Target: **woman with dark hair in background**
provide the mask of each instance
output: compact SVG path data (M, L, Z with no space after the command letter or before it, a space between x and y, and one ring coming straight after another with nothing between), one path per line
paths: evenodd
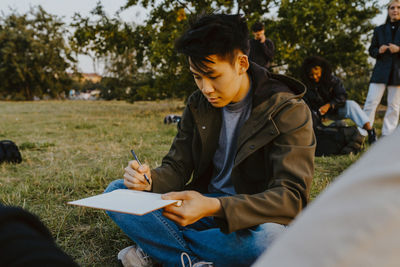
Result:
M364 136L368 135L368 140L370 144L376 141L376 136L375 131L372 127L367 116L356 102L352 100L347 100L347 94L341 80L333 74L330 65L324 58L313 56L305 59L302 66L302 80L307 87L307 91L303 98L310 108L312 112L313 118L314 128L321 123L322 118L341 119L348 118L354 121L359 128L359 132Z
M399 53L400 49L400 34L399 30L400 18L400 0L391 0L388 5L388 14L386 23L375 28L369 52L372 57L376 58L376 62L371 79L368 93L364 108L365 113L368 115L371 124L373 124L377 107L380 102L386 87L388 88L387 103L387 110L384 117L382 131L382 137L391 134L397 126L399 118L400 102L400 57Z

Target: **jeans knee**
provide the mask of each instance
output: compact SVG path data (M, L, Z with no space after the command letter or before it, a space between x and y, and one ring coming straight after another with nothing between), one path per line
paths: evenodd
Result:
M118 189L124 189L128 188L124 185L124 180L122 179L117 179L119 180L115 180L111 182L105 190L104 193L110 192L115 190Z
M348 109L357 109L355 108L359 107L358 103L353 100L347 100L346 103Z
M352 105L357 104L354 100L348 100L347 99L346 104L348 104Z

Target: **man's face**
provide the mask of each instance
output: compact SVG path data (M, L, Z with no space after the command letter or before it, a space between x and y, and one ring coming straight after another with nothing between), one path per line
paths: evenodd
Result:
M265 30L259 30L261 31L253 32L253 35L255 40L262 41L265 37Z
M316 66L312 68L309 75L311 79L315 81L317 83L319 82L322 74L322 68L320 66Z
M243 99L247 92L248 87L244 89L244 75L248 76L246 72L248 65L244 66L239 63L237 55L233 64L227 60L215 55L211 55L207 58L215 63L205 62L209 70L207 73L203 74L198 71L190 64L190 70L194 77L195 83L213 107L223 107L232 102L237 102ZM248 63L246 55L240 55L241 57L245 57L246 62ZM246 90L246 92L242 91Z

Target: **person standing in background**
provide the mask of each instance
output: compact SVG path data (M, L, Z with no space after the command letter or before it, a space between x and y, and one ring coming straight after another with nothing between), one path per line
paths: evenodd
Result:
M369 52L372 57L376 58L376 63L371 77L369 89L366 101L363 109L369 118L372 126L374 121L376 109L381 100L386 87L388 88L387 104L387 110L384 117L382 132L382 136L386 136L392 133L398 125L400 105L400 46L400 34L399 30L400 18L400 0L391 0L388 4L388 15L386 23L375 28Z
M250 52L249 57L250 61L254 62L261 66L266 68L270 68L274 55L275 48L274 44L270 39L266 38L264 26L261 22L257 22L252 25L251 29L254 37L255 38L250 40Z

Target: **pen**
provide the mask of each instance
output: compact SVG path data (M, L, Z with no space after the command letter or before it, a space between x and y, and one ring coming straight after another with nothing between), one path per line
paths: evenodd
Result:
M133 149L132 148L131 152L134 158L138 163L141 167L142 166L141 162L140 162L135 153ZM150 181L146 174L144 174L144 176L146 180L148 183L149 185L150 183Z

